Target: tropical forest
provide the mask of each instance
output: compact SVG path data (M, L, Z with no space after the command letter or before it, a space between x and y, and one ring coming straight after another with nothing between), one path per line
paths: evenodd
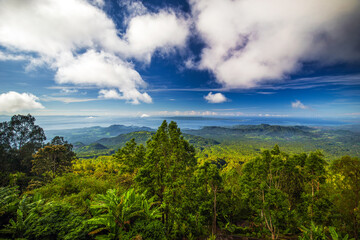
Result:
M231 129L203 128L197 133L192 129L192 135L183 133L175 121L165 121L155 130L130 132L128 139L121 133L118 138L129 140L125 142L117 141L122 146L111 150L99 143L76 147L65 139L72 137L56 136L49 140L32 115L14 115L10 121L0 123L1 184L0 203L1 239L242 239L359 239L360 227L360 179L359 134L353 133L351 152L353 157L341 152L341 143L333 145L337 152L325 147L330 143L322 141L324 149L301 152L296 142L310 134L318 134L319 138L332 134L336 142L342 141L344 131L319 130L305 127L283 127L268 125L246 126L235 126ZM261 146L265 135L273 146L257 149L250 146ZM108 146L116 146L116 139L107 137ZM262 133L258 139L254 137L260 128ZM83 128L84 136L85 140L89 129ZM254 140L245 144L245 137ZM230 129L233 134L229 136Z
M271 240L360 240L360 0L0 0L0 240Z

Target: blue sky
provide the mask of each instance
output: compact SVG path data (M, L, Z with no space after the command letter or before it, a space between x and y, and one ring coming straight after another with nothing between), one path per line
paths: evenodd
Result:
M360 20L358 15L360 4L359 0L261 0L247 1L213 0L135 1L69 0L60 0L0 1L0 115L10 115L21 113L30 113L34 115L141 116L199 115L206 116L278 116L322 118L334 117L360 119Z

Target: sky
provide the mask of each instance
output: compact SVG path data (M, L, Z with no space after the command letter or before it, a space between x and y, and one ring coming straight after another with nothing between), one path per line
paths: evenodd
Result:
M36 116L44 115L125 116L143 117L154 116L237 116L292 117L360 119L360 14L360 0L173 0L169 1L151 0L111 0L0 0L0 115L9 115L30 113Z

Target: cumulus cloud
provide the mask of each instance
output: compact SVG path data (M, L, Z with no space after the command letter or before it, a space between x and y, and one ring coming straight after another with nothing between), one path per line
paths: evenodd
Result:
M151 97L146 93L141 93L136 89L147 86L146 84L142 79L138 72L134 70L132 65L122 60L111 54L103 52L95 52L94 50L90 50L85 53L77 57L67 61L65 65L59 64L55 79L59 84L71 84L87 86L96 86L100 88L108 87L111 88L117 88L122 94L122 96L114 97L114 94L111 95L113 99L122 99L130 101L134 103L140 103L138 101L151 102ZM115 90L109 90L105 96L115 92Z
M303 62L310 61L318 61L322 64L359 60L360 24L360 1L356 0L269 0L234 1L230 0L189 0L197 31L206 44L202 52L198 68L207 69L213 72L218 82L229 88L249 88L257 86L269 81L278 81L284 79L290 74L300 69Z
M291 103L292 108L293 108L308 109L309 107L304 105L304 104L300 102L302 101L297 100L296 101Z
M8 48L22 51L35 52L44 57L58 57L63 53L76 52L77 48L100 47L110 50L125 47L125 43L118 37L115 25L111 19L101 10L85 1L79 0L66 0L62 1L50 0L31 0L27 1L16 0L12 1L0 1L0 44Z
M39 98L32 94L28 93L20 93L12 91L8 91L10 92L0 94L0 112L7 113L14 113L19 111L28 110L38 109L42 109L45 107L40 103L38 102Z
M222 103L227 101L228 100L224 95L220 93L216 93L214 94L211 92L209 92L209 94L205 96L204 95L204 99L208 101L208 103Z
M151 102L151 97L146 93L139 92L147 86L131 62L133 58L149 63L153 54L157 51L169 53L173 48L184 47L188 33L188 24L184 17L179 16L170 10L162 11L155 13L150 12L144 7L129 19L125 27L126 31L120 36L115 24L102 9L105 4L103 0L65 0L61 1L53 0L32 0L26 1L14 0L12 1L0 1L0 45L4 47L7 52L0 54L0 60L24 60L23 54L28 54L28 70L40 66L47 66L56 71L55 80L61 84L68 83L85 86L95 86L101 88L117 88L121 94L121 99L134 103L145 102ZM8 52L22 53L18 56L9 54Z
M121 99L121 96L117 90L113 89L109 90L103 89L99 91L99 98L108 99Z
M125 37L129 43L129 47L130 55L134 56L147 62L150 62L152 55L156 49L160 49L161 51L166 53L170 51L175 47L184 47L189 31L189 27L187 21L183 18L177 17L174 12L162 11L156 14L147 14L138 16L131 19Z

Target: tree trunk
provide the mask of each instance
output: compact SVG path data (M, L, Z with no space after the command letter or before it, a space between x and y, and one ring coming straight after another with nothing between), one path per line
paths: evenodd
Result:
M216 217L217 213L216 206L216 198L217 190L217 186L213 187L214 196L213 209L214 213L213 214L212 231L212 234L215 235L216 233Z
M357 224L358 226L357 222L357 218L355 214L354 215L354 236L355 240L358 240L358 227Z

